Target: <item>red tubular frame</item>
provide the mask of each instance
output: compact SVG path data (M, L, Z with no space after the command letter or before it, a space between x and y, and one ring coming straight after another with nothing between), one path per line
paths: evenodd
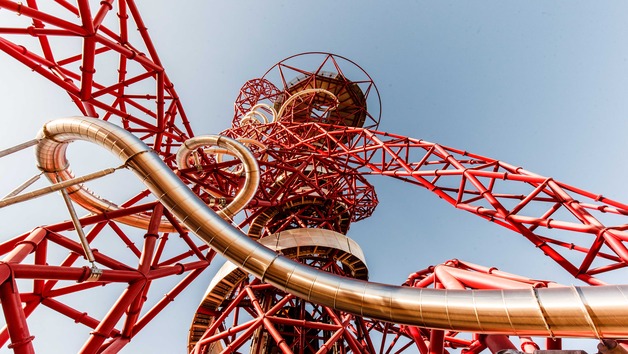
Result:
M171 82L166 75L139 11L133 0L118 1L118 32L101 24L113 8L112 0L102 1L96 11L92 11L88 1L80 0L77 7L64 0L57 1L54 5L65 10L67 19L51 15L37 9L37 1L31 0L24 4L6 0L1 0L0 9L5 9L33 19L33 26L26 25L22 28L0 28L0 44L0 49L68 92L80 110L85 115L109 119L115 115L128 130L143 134L145 139L150 138L154 149L165 156L171 154L174 147L194 135ZM81 52L62 58L55 57L48 37L67 40L78 39L83 43ZM95 75L96 71L111 71L117 69L118 77L113 85L104 84ZM101 67L106 61L98 61L99 56L117 54L119 58L117 68ZM29 47L19 44L21 36L36 36L39 40L39 48ZM139 28L142 43L129 43L128 29L133 27ZM155 91L144 94L130 95L126 92L138 92L147 80L154 82ZM133 64L133 70L144 71L127 78L129 64ZM154 106L143 104L148 99L154 99ZM143 113L139 115L128 111L131 107ZM74 80L81 81L78 87L74 84ZM78 15L80 23L74 23ZM78 67L71 66L80 63Z
M206 247L184 242L188 250L193 247L195 251L186 251L169 259L161 259L164 250L169 249L168 244L183 242L174 237L169 241L168 235L157 232L163 209L160 204L151 204L116 211L116 217L141 211L152 211L151 225L145 235L140 253L130 252L135 258L137 263L133 265L94 250L97 266L102 269L102 275L94 282L86 282L91 272L90 268L77 266L82 249L79 243L61 234L72 231L72 224L67 222L37 229L25 236L19 236L10 242L5 242L5 257L0 268L2 279L0 294L7 321L6 326L0 333L0 346L11 340L10 347L17 353L34 353L32 338L28 332L27 319L40 304L87 327L91 333L81 350L84 353L96 353L107 349L110 353L119 350L154 318L210 264L215 252L201 253ZM78 292L93 291L111 284L125 284L125 288L109 312L101 319L90 316L85 310L91 305L89 300L79 303L66 303L61 296ZM84 218L80 221L84 227L93 226L87 234L88 240L93 243L99 236L107 233L119 236L122 243L127 244L137 238L122 231L115 222L101 216ZM154 296L149 290L153 281L184 274L184 278L160 301L140 316L147 298ZM58 265L52 265L49 255L58 254L61 249L69 252L67 257ZM24 282L31 279L33 283L33 292L18 293L18 282ZM78 282L72 285L59 284L60 279ZM32 263L26 261L28 254L35 252ZM122 328L115 328L122 318Z
M25 354L34 353L32 341L35 337L30 335L26 319L27 315L22 307L22 303L19 291L12 270L12 265L22 262L29 254L34 251L44 238L46 234L45 230L38 228L22 241L6 256L2 262L2 282L0 286L0 300L7 325L8 338L4 330L0 336L0 340L4 342L10 337L12 343L8 346L17 354Z
M307 344L308 340L305 333L309 331L323 331L330 334L327 340L323 342L316 352L324 353L334 346L343 353L349 352L358 353L375 352L368 331L363 331L358 339L356 326L364 326L362 318L348 314L341 313L329 308L315 305L315 309L311 310L312 314L318 314L319 318L288 318L278 315L278 311L285 309L287 305L302 306L306 303L297 299L292 295L283 293L266 284L262 284L257 280L250 281L246 280L235 290L224 309L217 313L215 319L195 345L190 351L194 353L205 353L212 343L223 341L225 350L232 351L240 350L241 346L255 336L259 338L258 331L266 331L270 336L270 340L285 353L297 352L302 353L312 352L316 349ZM276 325L284 325L293 328L293 333L285 333L278 330ZM271 307L267 309L262 308L261 303L271 298L275 300ZM295 333L300 333L300 337L296 338ZM229 325L228 318L233 321Z
M495 268L485 267L455 259L442 264L421 270L411 275L403 285L424 288L465 289L515 289L562 286L552 282L527 278L500 271ZM529 354L541 347L529 337L520 337L520 347L516 346L507 335L473 335L469 338L463 338L462 334L448 331L439 331L407 326L400 326L395 329L389 329L390 332L398 331L410 337L415 342L421 353L443 353L450 349L459 349L464 354L478 353L488 348L493 354L507 349L520 350ZM561 350L562 346L559 339L555 341L548 337L545 345L547 350Z
M228 130L223 133L230 136L257 139L267 146L266 154L273 154L267 150L290 151L290 164L294 166L296 160L308 166L312 155L326 162L326 169L348 171L350 176L369 175L389 176L427 189L455 207L472 213L522 235L576 278L593 285L605 284L595 275L625 267L628 261L628 223L610 224L602 222L606 215L628 217L628 205L513 166L504 162L418 139L360 128L330 126L317 123L291 124L285 122L262 125L252 125ZM574 233L592 235L590 243L578 244L569 236ZM580 263L566 259L565 251L575 251L583 255ZM342 189L329 194L328 199L342 199L350 190ZM259 194L255 202L259 205L267 205L272 202L270 196ZM528 194L512 193L508 190L521 190L523 186L529 190ZM591 268L593 260L606 261L604 265ZM272 168L289 170L289 166L284 167L275 162ZM292 198L300 198L307 194L292 193ZM365 209L357 203L353 212ZM364 181L366 187L371 185Z
M618 224L604 221L605 215L628 217L628 205L574 187L500 161L417 139L376 131L381 113L373 117L366 111L366 128L325 125L323 113L315 117L319 123L294 123L294 116L314 111L316 96L310 96L288 115L271 124L240 124L243 116L258 102L278 103L292 94L290 83L295 73L305 76L315 88L329 63L340 77L326 81L349 85L339 62L345 59L321 52L323 62L312 72L291 65L292 57L277 64L261 78L248 81L238 95L232 128L222 134L256 140L262 146L250 146L261 164L262 183L239 226L256 238L294 227L319 227L346 233L351 222L371 216L378 199L366 175L389 176L427 189L456 208L465 210L524 236L573 276L592 285L604 284L595 276L625 267L628 261L628 223ZM49 225L0 243L0 297L7 324L0 334L0 346L9 344L16 354L35 352L27 321L40 304L78 323L91 332L81 350L86 353L117 353L204 271L216 253L195 241L159 203L138 204L150 194L145 190L122 205L122 209L81 218L82 227L91 227L86 237L92 246L103 233L118 239L132 253L132 262L115 252L93 250L97 265L103 272L95 282L88 282L92 270L81 262L82 245L73 239L71 221ZM114 11L114 0L102 1L92 9L87 0L78 0L76 6L65 0L43 4L60 8L54 15L38 8L36 0L19 1L0 0L0 8L32 20L22 27L0 28L0 49L67 92L82 114L116 121L148 143L174 169L176 148L194 134L179 98L164 69L134 0L117 0L117 28L102 25ZM196 348L216 340L224 340L231 349L239 348L262 327L285 353L293 350L277 327L282 324L331 332L319 351L324 352L335 346L346 352L376 351L372 334L381 332L380 351L399 352L416 347L422 354L443 353L449 348L462 348L468 354L514 347L505 336L474 336L470 339L462 338L456 333L382 323L322 308L331 323L291 319L275 315L282 306L295 299L255 280L240 287L231 304L221 311ZM452 261L411 274L405 285L418 287L471 288L502 288L556 285L533 280L458 261ZM177 172L202 198L230 200L241 185L243 177L231 172L238 161L218 162L214 155L201 154L202 166ZM116 303L102 319L87 314L83 305L63 302L62 295L91 291L114 283L125 286ZM152 214L152 221L142 240L119 226L115 218L138 213ZM181 275L181 280L162 299L141 315L153 281ZM51 40L81 41L82 49L61 57L52 49ZM229 313L239 319L241 309L256 319L227 328L222 322ZM270 309L262 309L257 300L265 295L284 296ZM352 83L363 85L365 97L378 91L368 75ZM173 224L179 237L157 231L162 217ZM591 240L575 245L572 234L589 234ZM547 339L546 349L561 349L561 340ZM116 70L117 76L112 84L98 74ZM129 28L139 29L140 41L130 43ZM580 261L569 261L564 252L575 251L582 256ZM528 338L522 338L522 349L529 350L537 345ZM32 292L19 292L19 286L32 281ZM36 45L26 45L25 38L36 37ZM61 251L66 257L57 263L52 261ZM523 187L528 191L523 194L510 192ZM106 56L116 56L117 62L109 60L100 60ZM270 81L275 73L279 82L277 86ZM170 246L181 241L184 249ZM62 280L76 281L71 285L63 285ZM302 335L300 349L307 346Z

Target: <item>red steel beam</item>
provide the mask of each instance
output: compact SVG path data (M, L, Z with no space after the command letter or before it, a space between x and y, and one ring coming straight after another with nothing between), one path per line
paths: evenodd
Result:
M8 347L13 349L15 354L27 354L34 353L34 349L32 343L33 338L30 334L26 320L26 316L15 279L13 270L15 265L23 260L36 249L37 245L43 240L47 233L45 229L36 228L33 232L16 246L4 259L2 263L2 283L0 286L0 303L2 303L2 310L5 318L8 335L12 342ZM8 339L4 333L0 337L1 345ZM6 269L7 274L4 274Z
M15 2L8 0L0 0L0 7L14 12L19 15L25 16L62 28L71 32L78 36L82 36L86 34L82 27L59 18L37 10L24 5L20 2Z
M568 185L527 171L500 161L452 148L417 139L359 128L337 127L316 123L295 124L283 122L254 126L242 126L222 132L232 137L247 136L256 138L271 150L278 149L291 152L292 166L296 166L301 152L305 156L321 156L331 161L330 165L337 169L354 169L365 175L382 175L394 177L426 188L457 208L467 211L521 234L575 277L591 284L603 284L594 275L622 267L628 262L628 224L605 225L600 218L604 212L628 217L628 205ZM566 238L572 233L585 233L593 235L589 245L582 245L541 234L543 229L547 230L554 229ZM495 189L507 190L509 186L526 185L531 191L526 194L497 193ZM584 260L577 264L572 263L563 253L562 249L585 253ZM596 259L607 259L617 263L590 268ZM272 170L284 168L279 157L275 157ZM271 198L264 200L259 195L253 205L267 205ZM557 216L561 210L573 215L572 219ZM545 207L547 211L538 215L530 214L530 210L539 210ZM606 254L601 248L606 244L614 254ZM297 176L293 173L288 175L292 180L286 180L287 185ZM506 207L512 205L511 200L520 200L513 207ZM270 181L274 181L273 176L268 176Z
M127 309L140 293L142 289L145 285L145 281L137 281L130 284L129 286L118 299L117 301L92 333L87 341L80 350L81 353L97 353L106 339L110 337L115 325L125 313Z
M31 354L35 353L32 343L34 337L30 334L26 320L26 316L22 307L22 304L18 290L17 285L12 278L3 282L0 286L0 300L8 331L11 341L9 348L13 349L15 354Z

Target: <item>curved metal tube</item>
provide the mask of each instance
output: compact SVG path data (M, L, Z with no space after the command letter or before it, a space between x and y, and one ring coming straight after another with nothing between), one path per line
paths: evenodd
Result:
M272 121L276 121L277 113L274 108L267 104L263 103L258 103L253 106L240 120L240 124L246 124L248 120L249 122L253 120L252 116L256 116L261 117L262 121L257 120L257 122L265 124L269 123L268 118L263 114L258 111L258 108L263 108L270 112L272 116Z
M216 161L221 164L224 160L223 155L238 156L235 153L223 148L210 148L206 149L203 149L204 153L209 154L216 154ZM246 138L237 138L235 140L243 145L248 148L253 145L260 149L267 149L266 145L254 139ZM177 156L177 165L180 168L186 168L190 167L188 163L189 160L182 156L180 163ZM255 164L258 161L268 161L268 154L262 154L255 159ZM235 174L240 174L244 171L244 167L238 166L239 167L231 172ZM189 159L189 155L193 152L188 150L188 152L184 152ZM259 175L257 178L259 179Z
M306 89L299 91L291 96L285 101L276 115L273 121L274 122L278 121L283 115L288 106L297 98L305 95L313 93L315 94L322 93L331 97L335 102L336 107L331 109L335 109L339 104L338 98L331 92L325 89L319 88L313 88L309 89Z
M39 163L44 166L56 166L56 161L64 162L64 155L67 144L76 139L91 141L109 150L125 162L172 213L193 232L232 262L264 281L309 301L367 317L396 323L460 331L527 336L589 337L609 338L628 337L628 285L509 290L483 290L479 291L457 290L423 289L395 286L357 280L334 275L301 264L280 255L250 239L211 210L140 140L128 132L110 123L90 118L66 118L47 123L40 134L42 140L37 151Z
M260 172L257 162L246 147L236 140L222 136L216 135L200 136L188 139L184 143L177 152L176 159L177 166L180 168L189 168L188 159L190 154L197 148L204 146L217 146L226 149L225 153L229 153L234 155L241 160L244 167L245 182L240 191L232 201L232 202L216 213L223 218L230 218L244 208L251 200L254 196L259 185L260 177Z
M243 163L246 180L244 185L238 194L228 206L219 211L220 217L230 217L234 215L247 205L256 192L259 184L260 174L258 165L254 158L250 157L250 153L247 148L240 143L230 138L215 136L211 137L198 137L190 139L184 143L177 156L181 153L190 153L195 147L205 145L212 145L224 148L244 162L246 157L247 163ZM40 141L36 148L36 154L38 158L38 166L53 183L63 182L75 178L65 154L68 144L59 144L48 141ZM80 183L65 188L73 201L90 211L98 213L120 209L118 205L97 195ZM142 213L117 218L116 220L127 225L145 229L149 227L151 215ZM159 227L160 232L174 232L178 231L166 220L162 220ZM37 135L42 138L49 137L46 126ZM46 155L46 160L40 157Z

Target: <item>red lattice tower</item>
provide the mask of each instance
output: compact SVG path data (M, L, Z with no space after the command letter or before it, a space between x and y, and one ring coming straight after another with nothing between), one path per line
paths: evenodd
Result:
M370 216L377 203L375 192L365 176L383 174L429 190L453 206L472 213L522 235L572 275L592 285L603 284L596 275L625 267L628 259L627 205L500 161L417 139L376 131L380 116L379 99L372 81L360 67L341 57L320 52L281 61L261 78L246 82L237 99L232 127L222 133L248 146L260 164L261 180L258 192L233 222L262 243L276 238L275 249L304 263L345 276L366 279L366 266L358 248L343 248L341 241L352 223ZM104 210L91 209L88 216L48 225L5 239L0 245L0 298L7 326L0 332L0 345L9 347L16 353L32 353L46 343L37 343L29 329L41 307L81 325L66 338L84 337L81 353L119 352L209 265L216 253L191 235L182 223L144 190ZM67 92L82 114L119 124L150 146L215 211L232 201L244 182L241 163L226 151L213 148L196 148L190 156L189 166L179 169L174 156L184 142L194 135L177 94L160 61L134 0L104 1L92 6L87 1L19 2L0 0L1 14L21 15L21 23L0 27L0 49ZM382 348L442 352L445 348L464 347L471 351L513 349L503 337L472 335L470 339L460 339L456 333L387 324L307 302L269 286L236 268L218 275L195 316L190 338L192 350L207 352L221 347L244 351L249 344L253 350L375 352ZM506 288L511 280L529 286L524 278L490 281L494 272L482 277L487 283L473 282L456 270L483 273L481 268L451 261L413 276L406 285L420 287ZM80 301L105 290L111 308L99 316L93 302ZM114 172L107 169L63 185L52 177L54 191L72 190L78 183ZM289 242L292 232L303 229L319 231L319 238ZM152 291L161 280L179 279L161 299ZM13 196L0 201L2 207L30 198L17 189ZM38 143L32 141L2 152L1 156ZM126 226L129 219L142 226L140 230ZM395 347L403 336L410 344ZM560 343L548 342L547 348L558 348ZM139 28L136 36L128 28Z

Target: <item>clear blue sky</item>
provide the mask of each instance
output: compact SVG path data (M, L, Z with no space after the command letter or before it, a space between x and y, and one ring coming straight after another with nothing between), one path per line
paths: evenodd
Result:
M262 75L269 67L283 58L303 51L325 51L342 55L360 64L374 79L382 95L383 114L380 130L411 136L495 158L627 203L628 101L628 4L621 1L590 2L580 1L491 1L476 2L416 1L218 2L137 1L166 70L176 87L197 134L216 133L230 126L233 102L243 82ZM446 204L428 192L380 177L373 179L381 204L370 219L353 225L348 235L362 244L374 281L400 284L410 272L456 258L535 278L578 284L521 237ZM0 132L2 148L31 139L44 121L79 113L62 91L0 52L0 102L4 127ZM191 317L212 275L211 269L156 321L135 339L124 352L183 353ZM32 204L0 210L3 235L11 236L39 224L67 218L56 196ZM34 159L28 154L0 162L0 195L11 189L16 178L33 174ZM626 270L620 270L605 278L612 283L626 282ZM44 348L41 336L35 342L40 352L55 352L54 347ZM0 21L6 21L8 11L0 11ZM585 349L594 353L590 342Z

